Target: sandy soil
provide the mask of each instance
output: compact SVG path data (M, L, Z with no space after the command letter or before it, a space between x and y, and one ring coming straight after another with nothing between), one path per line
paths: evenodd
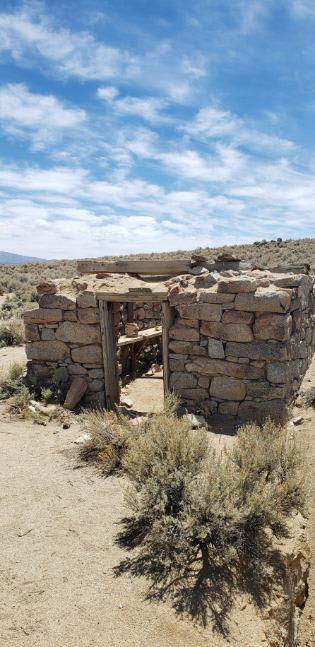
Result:
M126 574L120 577L114 577L113 568L126 556L125 551L115 544L114 537L119 528L119 522L125 512L123 501L124 481L117 478L102 479L90 466L78 469L73 442L79 432L75 425L68 430L63 430L53 425L42 427L25 422L0 421L0 446L1 538L2 556L0 570L0 646L11 645L38 647L99 647L103 646L154 647L196 647L204 644L210 647L218 647L229 644L206 628L196 626L187 619L179 619L168 603L154 603L146 601L147 583L143 578L133 578ZM247 612L244 604L244 629L233 644L253 647L264 643L252 641L252 631L246 634ZM238 628L232 622L232 634Z
M299 643L300 647L315 647L315 408L309 408L305 410L295 407L293 411L293 415L298 416L302 415L304 419L301 426L296 427L296 438L300 442L305 451L307 482L309 497L308 505L309 511L307 526L308 539L311 550L311 568L308 582L309 594L301 617L300 626L300 639ZM304 379L303 385L307 388L311 386L315 387L315 357L312 364Z
M26 355L24 346L17 346L15 347L8 347L0 348L0 370L5 369L11 364L15 362L22 364L26 364Z
M263 622L258 611L246 596L237 600L237 607L229 613L229 632L225 637L214 631L211 621L206 626L177 614L170 601L152 602L147 598L148 582L142 577L133 577L127 572L116 578L113 569L129 556L127 551L117 545L114 540L126 511L123 500L125 481L118 478L103 478L90 466L82 466L78 458L78 447L73 441L81 434L75 421L67 431L54 423L45 427L7 418L0 412L0 486L1 508L0 542L1 548L0 585L0 646L37 647L198 647L205 645L209 647L264 647L266 643ZM315 482L314 410L296 409L296 414L304 416L304 423L295 429L303 445L308 446L309 478ZM315 563L308 583L310 592L301 621L301 647L313 647L312 636L314 618L315 584ZM154 390L163 388L163 381L156 378L145 378L144 383L131 385L137 392L137 407L146 408ZM221 445L233 440L227 429L221 430L215 420L211 438ZM315 555L315 508L313 499L308 524L309 535ZM20 353L21 349L10 349L2 358L13 362L11 350ZM315 364L307 379L314 380ZM207 602L211 605L215 596L214 589Z
M141 413L149 413L158 412L163 409L164 396L163 381L163 372L161 371L151 376L144 376L136 379L122 389L122 396L127 396L133 402L132 409L133 411Z

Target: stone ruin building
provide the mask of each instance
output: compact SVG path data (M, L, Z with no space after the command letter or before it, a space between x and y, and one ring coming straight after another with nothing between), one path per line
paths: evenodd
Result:
M162 261L82 261L78 263L79 276L71 280L57 280L38 285L38 308L24 313L28 375L42 385L58 380L68 389L64 405L69 409L78 405L111 409L119 402L121 384L148 368L148 363L155 361L163 364L164 392L174 391L188 410L206 415L218 414L233 416L239 421L250 420L260 421L268 416L278 420L284 419L311 360L314 348L313 279L307 266L266 269L251 266L225 254L212 263L202 257L194 256L190 259Z

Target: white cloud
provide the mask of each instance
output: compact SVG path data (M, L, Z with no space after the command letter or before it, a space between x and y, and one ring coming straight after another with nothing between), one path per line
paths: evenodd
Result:
M238 176L247 163L246 157L236 150L222 145L218 145L213 155L203 156L194 150L183 150L158 154L157 158L161 160L171 174L177 174L184 178L189 178L198 182L206 182L210 184L219 182L223 182Z
M65 28L57 29L43 14L36 18L27 7L15 13L0 13L0 50L9 51L15 60L20 61L31 54L37 58L41 57L47 60L61 75L78 77L84 79L108 79L123 73L127 66L132 67L136 62L136 58L128 53L98 41L88 32L72 32Z
M81 169L62 167L57 167L46 170L34 167L27 168L9 167L3 164L0 168L0 186L24 192L32 191L37 192L45 192L68 195L80 189L83 185L87 175L86 171Z
M64 134L81 126L86 120L85 111L77 108L71 108L66 106L54 96L33 93L23 84L10 84L0 87L0 122L4 131L12 135L24 138L30 138L35 148L41 148L53 142Z
M97 91L97 96L101 99L103 99L108 102L112 102L119 94L119 92L116 87L110 86L107 86L103 87L99 87Z
M144 97L144 98L128 96L122 98L118 98L118 93L117 89L111 86L98 88L97 94L99 98L105 100L112 108L114 112L127 116L131 116L140 118L151 123L169 122L170 118L165 115L161 114L161 111L166 108L168 104L165 100L155 97Z
M314 208L315 196L315 178L310 172L300 172L285 160L275 163L266 164L239 162L230 149L223 149L217 152L226 168L220 177L220 184L209 192L207 185L186 189L186 176L182 176L182 188L167 190L158 184L147 182L139 178L115 181L94 178L83 168L56 167L45 171L37 168L0 167L0 186L4 191L0 208L0 247L13 249L18 252L53 257L78 257L82 256L170 250L248 241L277 235L292 236L304 225L310 234L315 230ZM192 159L197 166L196 177L208 172L213 179L214 166L207 170L201 161L191 156L184 158L184 168Z
M210 139L228 138L235 145L244 145L256 150L265 151L291 151L294 147L294 143L286 139L283 139L275 135L270 135L254 127L243 119L229 111L224 111L213 106L209 106L199 110L196 116L192 121L180 126L180 130L194 138L203 141Z

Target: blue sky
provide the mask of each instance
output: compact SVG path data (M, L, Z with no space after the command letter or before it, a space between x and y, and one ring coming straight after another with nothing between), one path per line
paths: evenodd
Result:
M49 258L64 258L172 250L248 242L263 238L315 236L315 0L172 0L58 1L24 3L0 1L0 249Z

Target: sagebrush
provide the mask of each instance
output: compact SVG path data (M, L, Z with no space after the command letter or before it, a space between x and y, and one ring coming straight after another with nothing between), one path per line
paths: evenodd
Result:
M128 520L128 534L133 524L141 538L141 549L152 571L167 575L173 571L183 571L199 558L208 565L224 565L239 561L245 558L255 560L261 554L261 546L270 540L270 532L278 536L286 535L286 518L294 510L302 510L304 505L304 485L302 475L302 459L293 439L285 429L269 421L260 427L253 424L245 426L239 431L234 450L218 453L213 450L205 431L191 431L186 421L174 415L159 414L149 419L145 434L130 440L123 465L132 483L127 495L127 503L132 513L132 518Z

